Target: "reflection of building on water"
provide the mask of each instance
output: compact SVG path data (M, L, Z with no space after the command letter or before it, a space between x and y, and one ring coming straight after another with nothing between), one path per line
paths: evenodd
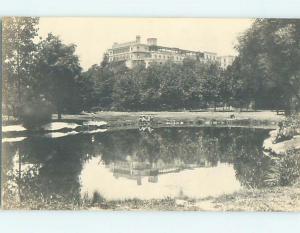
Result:
M158 169L152 167L150 163L137 162L129 161L117 161L119 162L114 162L109 165L111 170L113 173L114 177L118 178L120 177L124 177L124 178L136 180L138 185L142 185L142 177L149 176L148 181L154 183L158 181L157 174L158 176Z
M108 165L113 174L115 178L123 177L129 179L136 180L138 185L142 185L142 177L148 177L148 182L153 183L158 183L158 175L163 174L179 172L185 169L192 169L198 167L209 167L212 165L207 161L203 161L198 164L185 164L182 160L176 159L171 163L166 163L160 159L156 162L152 163L145 161L146 162L131 161L133 160L125 161L116 161Z

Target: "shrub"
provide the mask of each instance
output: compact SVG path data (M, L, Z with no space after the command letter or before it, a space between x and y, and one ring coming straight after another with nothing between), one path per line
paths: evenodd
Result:
M291 149L286 154L286 155L278 157L274 156L272 159L272 162L266 174L266 176L265 183L269 186L276 186L278 185L283 186L290 185L294 183L299 179L300 175L300 152L299 150Z
M44 100L34 100L23 105L21 109L20 119L21 119L23 126L29 130L39 130L41 126L51 121L52 109L52 105L48 102Z

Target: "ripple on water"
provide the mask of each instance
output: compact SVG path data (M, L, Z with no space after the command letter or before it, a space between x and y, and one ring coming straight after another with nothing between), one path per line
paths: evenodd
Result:
M55 138L64 137L66 136L78 134L80 132L74 131L70 131L72 132L52 132L45 134L45 137L51 138Z
M59 122L52 122L47 124L42 127L45 130L50 131L54 131L63 129L67 128L68 129L74 129L81 125L79 125L75 123Z
M100 126L107 125L107 122L103 121L88 121L83 123L84 125L93 126Z
M26 127L25 129L21 124L17 125L14 125L2 126L2 132L15 132L26 131Z
M7 142L15 142L22 141L27 138L25 137L12 137L10 138L2 138L2 143Z

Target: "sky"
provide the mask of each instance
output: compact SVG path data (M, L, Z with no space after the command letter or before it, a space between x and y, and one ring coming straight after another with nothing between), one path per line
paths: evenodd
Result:
M140 35L142 42L146 43L146 39L150 37L154 37L158 39L158 45L172 47L176 47L189 50L215 52L219 55L236 55L237 53L234 47L237 43L237 37L250 27L252 19L213 19L191 18L105 18L98 17L96 18L90 17L75 18L69 17L41 17L39 27L39 36L45 38L49 32L59 36L62 41L67 44L77 44L76 53L79 57L81 65L85 71L94 64L99 64L106 50L110 48L114 42L122 43L135 40L136 35Z

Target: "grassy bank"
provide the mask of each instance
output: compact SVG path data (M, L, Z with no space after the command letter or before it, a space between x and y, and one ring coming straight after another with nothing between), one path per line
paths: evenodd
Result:
M202 199L178 199L170 198L146 200L133 199L116 201L94 200L76 201L76 204L70 200L43 200L35 201L25 200L21 202L5 202L9 205L3 207L7 209L31 209L38 210L42 209L55 210L119 210L124 211L128 210L149 211L163 210L164 211L176 211L180 210L189 211L300 211L300 181L291 186L266 188L265 189L242 190L232 194L222 195L218 197L209 197Z
M279 121L283 120L284 116L275 114L276 112L267 111L247 112L191 112L186 111L182 112L104 112L88 113L76 115L63 115L63 120L68 121L79 121L96 120L107 121L110 127L123 127L137 125L139 116L144 114L153 116L153 125L159 126L190 125L188 126L199 125L208 125L212 124L223 125L235 125L259 127L271 128L275 128ZM57 116L54 114L53 119L55 120Z
M278 123L284 119L284 115L277 115L276 112L270 111L242 112L216 112L210 111L192 112L188 111L168 112L120 112L104 111L106 112L101 112L78 114L66 114L62 115L62 121L71 122L78 122L94 120L97 121L104 121L108 122L109 127L120 127L137 126L139 117L142 115L149 115L153 117L153 126L173 126L182 125L186 126L203 125L209 125L212 123L219 125L248 126L268 128L272 129L275 128ZM9 125L20 124L20 121L16 119L11 119L9 120L5 118L3 121L3 125ZM57 114L53 114L52 118L54 122L57 121Z
M300 211L300 184L298 183L289 187L276 187L265 189L244 190L227 195L223 195L218 197L211 197L199 200L189 199L182 200L169 198L161 200L151 200L147 201L137 200L115 201L99 204L95 204L89 208L92 209L103 209L126 210L167 210L165 211L180 210L195 211L199 210L208 211Z

